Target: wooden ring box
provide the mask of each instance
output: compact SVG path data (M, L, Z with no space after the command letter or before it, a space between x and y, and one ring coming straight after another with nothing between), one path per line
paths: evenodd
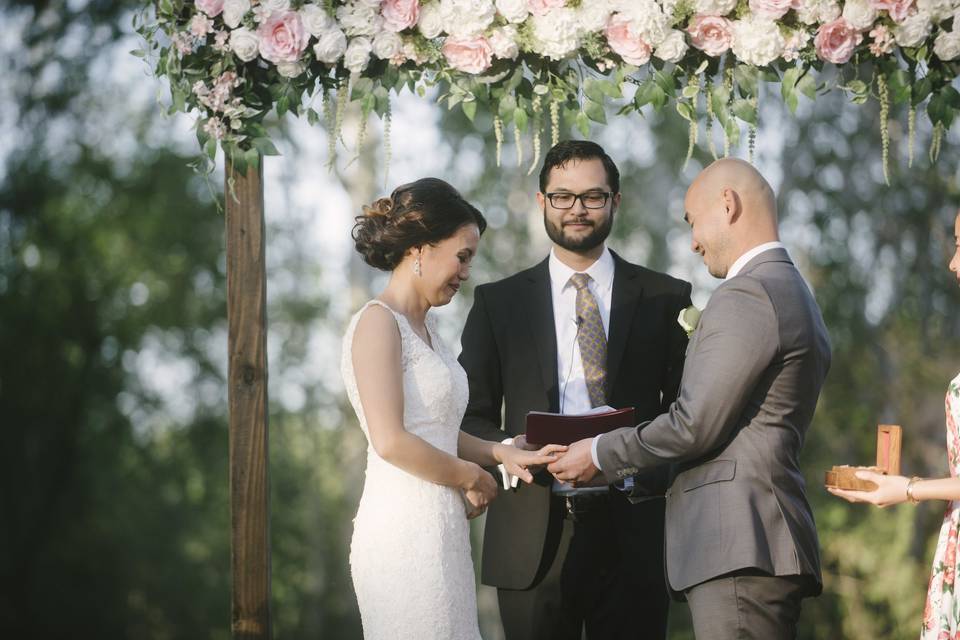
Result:
M880 424L878 428L877 439L877 459L876 466L835 466L829 471L825 472L825 487L861 491L874 491L877 487L876 483L856 477L855 472L862 470L867 470L886 475L900 475L901 442L902 432L900 425L886 425Z

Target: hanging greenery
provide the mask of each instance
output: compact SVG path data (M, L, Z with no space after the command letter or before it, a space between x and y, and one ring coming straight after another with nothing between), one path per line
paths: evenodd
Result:
M572 127L588 137L591 123L605 124L609 102L622 114L671 105L690 123L690 156L703 120L710 152L714 153L713 122L721 126L726 156L746 125L752 156L764 86L779 84L780 96L793 113L802 95L811 100L831 89L845 90L856 104L875 98L881 103L884 174L888 175L890 106L900 106L909 130L909 156L912 163L916 114L926 114L933 132L930 158L935 160L943 138L960 110L960 95L955 86L960 67L960 0L426 0L331 0L308 2L293 0L158 0L136 17L135 26L147 45L133 54L147 59L153 74L168 80L172 99L167 111L197 114L196 135L206 155L213 160L219 144L240 170L277 151L263 122L268 113L305 115L312 125L323 117L331 134L331 163L348 101L358 103L362 115L357 144L362 144L367 116L374 112L389 123L391 95L407 90L425 97L428 88L437 87L437 100L451 109L459 107L472 122L481 110L493 118L499 165L505 127L512 131L519 166L523 164L523 136L532 135L533 166L538 159L545 112L550 115L552 142ZM836 74L822 74L825 65L836 65Z

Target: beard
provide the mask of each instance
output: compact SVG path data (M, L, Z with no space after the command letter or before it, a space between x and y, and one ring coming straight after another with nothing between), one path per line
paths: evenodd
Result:
M544 214L544 226L550 240L559 246L574 253L585 253L595 248L603 243L609 235L613 225L613 211L605 220L594 225L592 230L587 234L579 238L572 238L566 235L562 226L558 227Z

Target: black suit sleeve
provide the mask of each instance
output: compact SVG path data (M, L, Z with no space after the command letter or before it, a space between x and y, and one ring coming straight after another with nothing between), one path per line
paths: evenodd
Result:
M482 286L474 290L474 303L468 315L461 339L462 351L458 360L467 374L469 386L469 400L461 426L462 430L479 438L499 442L507 437L501 426L501 411L503 400L503 390L500 361L494 332L487 310Z

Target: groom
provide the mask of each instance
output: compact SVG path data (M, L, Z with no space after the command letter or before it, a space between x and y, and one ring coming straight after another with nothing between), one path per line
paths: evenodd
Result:
M497 283L478 286L463 334L460 361L468 375L470 396L462 427L466 432L496 442L512 436L515 446L524 446L525 416L530 410L580 414L595 406L634 407L638 420L650 420L664 410L676 398L687 336L677 322L678 312L690 304L690 284L624 261L604 246L621 198L618 168L599 145L586 141L564 141L545 155L537 197L553 247L547 260ZM584 627L589 639L665 638L669 600L663 574L663 499L631 504L622 490L606 486L577 489L557 483L544 471L533 484L506 491L491 504L486 520L481 581L496 587L506 639L580 640ZM646 485L659 483L659 496L664 494L666 475L644 478Z
M737 638L778 639L795 638L802 599L822 590L817 535L799 466L799 456L830 361L830 343L818 306L778 238L775 197L769 185L749 163L727 158L713 163L696 178L685 196L686 219L692 230L692 245L713 276L726 279L712 296L691 339L678 400L653 421L574 443L563 458L549 467L559 480L588 482L600 469L609 482L666 464L676 464L678 473L666 495L666 565L670 587L688 599L697 637L720 640Z

